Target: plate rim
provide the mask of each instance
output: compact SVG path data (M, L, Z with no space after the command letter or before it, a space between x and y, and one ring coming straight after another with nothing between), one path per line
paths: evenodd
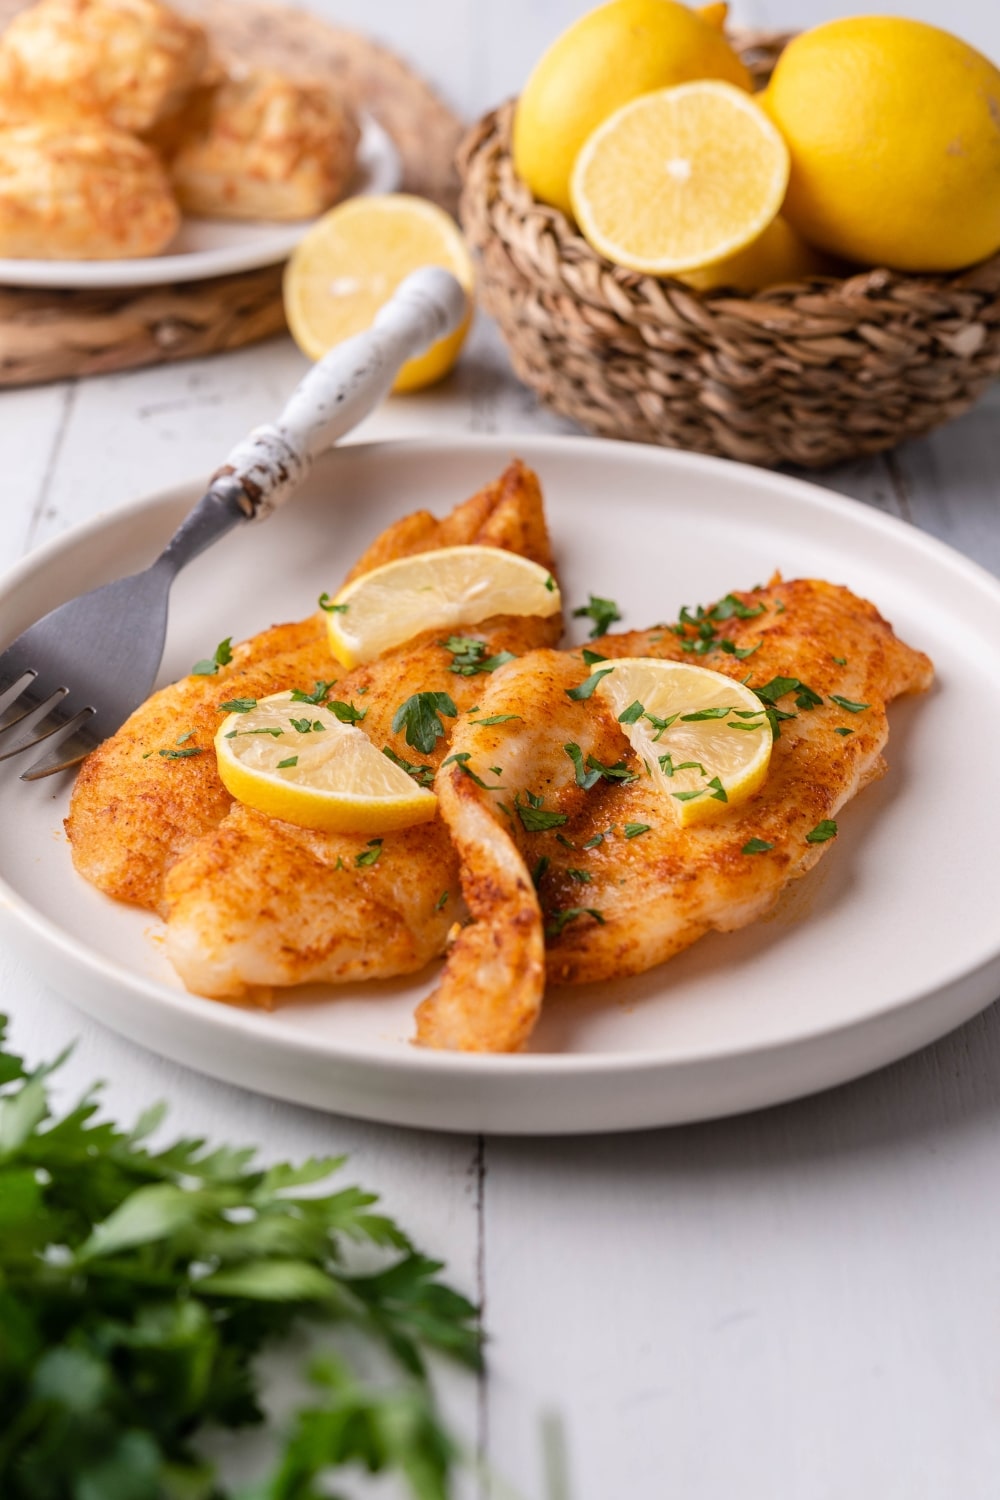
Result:
M298 221L231 221L256 223L277 243L270 250L252 242L224 249L191 251L113 260L50 260L0 257L0 286L19 289L119 291L205 281L280 264L289 257L297 244L322 215ZM361 134L358 159L364 174L338 202L357 196L397 191L402 177L402 157L390 134L368 110L358 111ZM205 220L216 225L224 220Z
M20 923L34 939L55 949L62 958L83 967L92 978L121 984L165 1013L179 1010L187 1020L223 1036L234 1033L269 1042L287 1056L322 1056L334 1063L357 1063L396 1075L407 1074L509 1077L512 1066L538 1079L578 1074L670 1071L764 1057L831 1041L921 1006L994 969L1000 962L1000 937L992 950L916 993L912 991L862 1015L831 1024L806 1025L734 1050L723 1042L672 1053L625 1051L499 1055L437 1052L414 1047L391 1051L355 1043L268 1032L269 1015L167 989L90 949L32 906L0 875L0 912ZM382 454L449 455L457 450L494 455L527 450L532 463L548 453L592 454L596 448L632 463L709 471L749 485L772 486L820 511L839 513L876 532L900 538L981 590L1000 614L1000 579L943 541L901 519L803 479L709 456L586 436L513 432L484 435L474 434L343 444L356 457L377 459ZM134 519L197 497L204 481L195 478L100 513L48 541L0 576L0 601L45 571L50 561L79 542L107 530L130 526ZM961 1016L942 1025L934 1034L942 1035L970 1013L965 1005ZM71 996L77 1005L102 1019L88 1003Z

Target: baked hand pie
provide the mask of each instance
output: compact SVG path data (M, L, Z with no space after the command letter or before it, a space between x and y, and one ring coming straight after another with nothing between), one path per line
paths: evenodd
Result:
M182 142L168 168L182 209L193 216L246 220L296 220L312 217L330 207L346 190L354 173L359 130L353 111L333 98L325 85L268 72L233 73L213 94L194 129Z
M0 127L0 257L19 258L102 260L155 255L165 248L179 228L180 214L162 165L152 150L136 138L97 119L68 124L56 120Z
M16 16L0 38L0 94L4 95L5 113L34 118L76 114L101 116L119 129L142 135L178 110L212 66L205 31L201 26L156 0L42 0Z

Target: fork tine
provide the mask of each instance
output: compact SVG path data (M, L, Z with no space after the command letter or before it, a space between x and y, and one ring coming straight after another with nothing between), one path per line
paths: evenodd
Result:
M60 688L43 700L30 707L28 711L0 728L0 763L36 745L61 729L68 723L67 715L60 711L60 706L68 695L68 689ZM13 743L8 742L7 732L18 725L24 726L26 736L16 737Z
M30 712L33 706L30 688L36 678L36 672L28 670L22 672L5 688L0 693L0 733L21 720Z
M21 773L20 779L27 782L35 781L68 769L80 763L97 745L101 736L87 733L85 727L94 716L94 710L90 708L82 709L62 726L62 734L58 729L45 736L44 740L55 739L53 746L27 770Z

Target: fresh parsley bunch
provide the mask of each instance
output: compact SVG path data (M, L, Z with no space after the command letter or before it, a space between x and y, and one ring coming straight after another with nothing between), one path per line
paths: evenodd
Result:
M353 1186L330 1192L325 1185L343 1159L312 1159L299 1166L254 1167L252 1149L208 1148L203 1140L183 1139L162 1150L145 1144L164 1116L162 1105L146 1112L130 1132L98 1119L94 1090L60 1119L51 1112L46 1083L57 1063L29 1075L4 1045L6 1021L0 1016L0 1493L4 1500L225 1500L228 1495L197 1447L203 1429L262 1423L257 1370L259 1356L298 1328L323 1321L357 1330L389 1351L400 1373L394 1386L366 1384L334 1348L310 1369L316 1402L298 1414L270 1476L239 1493L239 1500L320 1500L330 1473L345 1465L403 1476L414 1500L446 1500L458 1452L436 1414L424 1353L439 1349L476 1368L480 1357L475 1308L437 1277L441 1265L421 1255L392 1220L372 1211L374 1196ZM380 1263L366 1274L349 1271L343 1253L349 1242L369 1247Z

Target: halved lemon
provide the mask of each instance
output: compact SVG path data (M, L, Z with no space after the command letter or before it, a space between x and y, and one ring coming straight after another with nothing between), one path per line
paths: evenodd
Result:
M721 81L698 81L642 95L614 113L588 137L576 160L571 181L572 206L582 233L594 248L622 267L657 275L677 274L710 265L746 247L766 229L781 208L789 176L789 152L777 128L746 92Z
M762 702L746 686L724 675L697 666L648 658L623 658L607 662L610 671L598 682L595 692L609 702L623 731L666 800L678 824L685 826L720 817L727 807L748 799L766 779L772 747L772 730ZM603 662L594 671L606 668Z
M513 552L480 544L443 548L395 560L363 574L345 586L327 608L330 646L337 660L349 668L368 661L428 630L473 626L494 615L551 616L561 609L561 596L554 578L544 567Z
M228 714L214 740L220 779L234 798L266 815L318 831L346 833L382 833L427 821L436 815L437 799L433 792L420 788L411 777L382 754L356 726L341 721L331 709L295 700L289 691L261 699L248 711Z
M474 277L471 259L460 231L448 214L427 200L404 193L350 198L325 214L304 237L290 259L284 277L284 305L290 331L303 353L317 361L335 345L369 327L377 313L409 273L426 266L440 266L453 272L469 295L469 313L460 328L402 367L392 387L397 391L417 389L442 378L455 364L470 323Z

